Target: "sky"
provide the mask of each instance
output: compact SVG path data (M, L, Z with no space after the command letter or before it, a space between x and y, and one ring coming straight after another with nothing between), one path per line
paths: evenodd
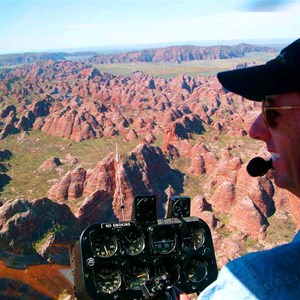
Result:
M0 54L64 50L89 49L96 48L162 44L191 44L195 42L207 41L212 44L216 41L241 41L279 39L298 39L300 31L300 1L292 0L149 0L0 0Z

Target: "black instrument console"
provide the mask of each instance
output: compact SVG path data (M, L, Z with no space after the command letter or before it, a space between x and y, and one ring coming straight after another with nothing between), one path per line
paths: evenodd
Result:
M161 292L163 285L162 279L167 277L167 287L174 286L187 293L199 293L217 278L217 268L212 239L209 227L204 221L199 218L190 216L190 198L185 196L173 196L169 201L167 211L167 217L163 219L156 219L156 196L138 196L134 197L132 216L131 220L114 223L96 223L86 228L82 233L79 239L70 247L70 261L73 272L75 296L79 299L123 300L130 299L148 299L155 295L155 291ZM154 286L159 281L159 285Z

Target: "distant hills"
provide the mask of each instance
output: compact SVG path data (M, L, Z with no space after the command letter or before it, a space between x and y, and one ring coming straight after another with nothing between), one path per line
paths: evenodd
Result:
M245 56L246 53L257 52L279 52L276 48L271 47L259 46L243 43L233 46L225 46L221 45L215 46L195 46L191 45L179 46L173 46L158 48L149 48L142 50L115 53L111 54L99 54L95 52L86 51L84 52L74 52L70 53L66 52L57 52L12 54L0 55L0 67L6 67L24 64L28 64L40 61L51 60L55 61L70 60L84 60L89 63L106 64L140 62L166 62L179 63L185 61L202 60L225 59L236 58Z
M51 52L46 52L44 53L30 53L14 54L10 54L0 55L0 67L28 64L40 61L50 60L57 61L65 60L80 56L81 57L85 57L94 56L98 54L94 52L75 52L71 53L63 52L57 52L49 53Z
M270 47L264 47L242 43L235 46L207 46L209 47L188 45L184 46L173 46L153 49L151 48L139 51L133 51L125 53L113 54L104 54L98 55L89 59L91 63L105 64L112 63L148 62L168 62L179 63L184 61L201 60L226 59L242 57L247 53L256 52L275 52L276 50Z

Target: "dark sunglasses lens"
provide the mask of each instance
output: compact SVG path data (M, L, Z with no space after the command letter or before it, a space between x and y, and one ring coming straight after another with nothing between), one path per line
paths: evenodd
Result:
M277 120L278 112L275 110L265 110L265 115L266 121L268 125L269 126L273 128L276 127L277 123L276 118Z

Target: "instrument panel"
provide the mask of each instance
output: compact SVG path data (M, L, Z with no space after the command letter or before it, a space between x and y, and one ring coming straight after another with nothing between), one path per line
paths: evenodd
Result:
M83 231L78 241L70 247L70 260L73 271L75 287L74 288L77 299L101 299L105 300L116 299L145 299L142 292L143 285L152 278L166 272L168 273L172 284L187 293L199 293L217 278L217 269L210 229L204 221L196 217L172 217L164 219L148 220L141 218L137 221L133 216L131 221L126 221L114 223L98 223L91 225ZM143 205L149 208L145 203L147 196L143 196ZM180 210L186 213L187 209L182 208L182 200Z

